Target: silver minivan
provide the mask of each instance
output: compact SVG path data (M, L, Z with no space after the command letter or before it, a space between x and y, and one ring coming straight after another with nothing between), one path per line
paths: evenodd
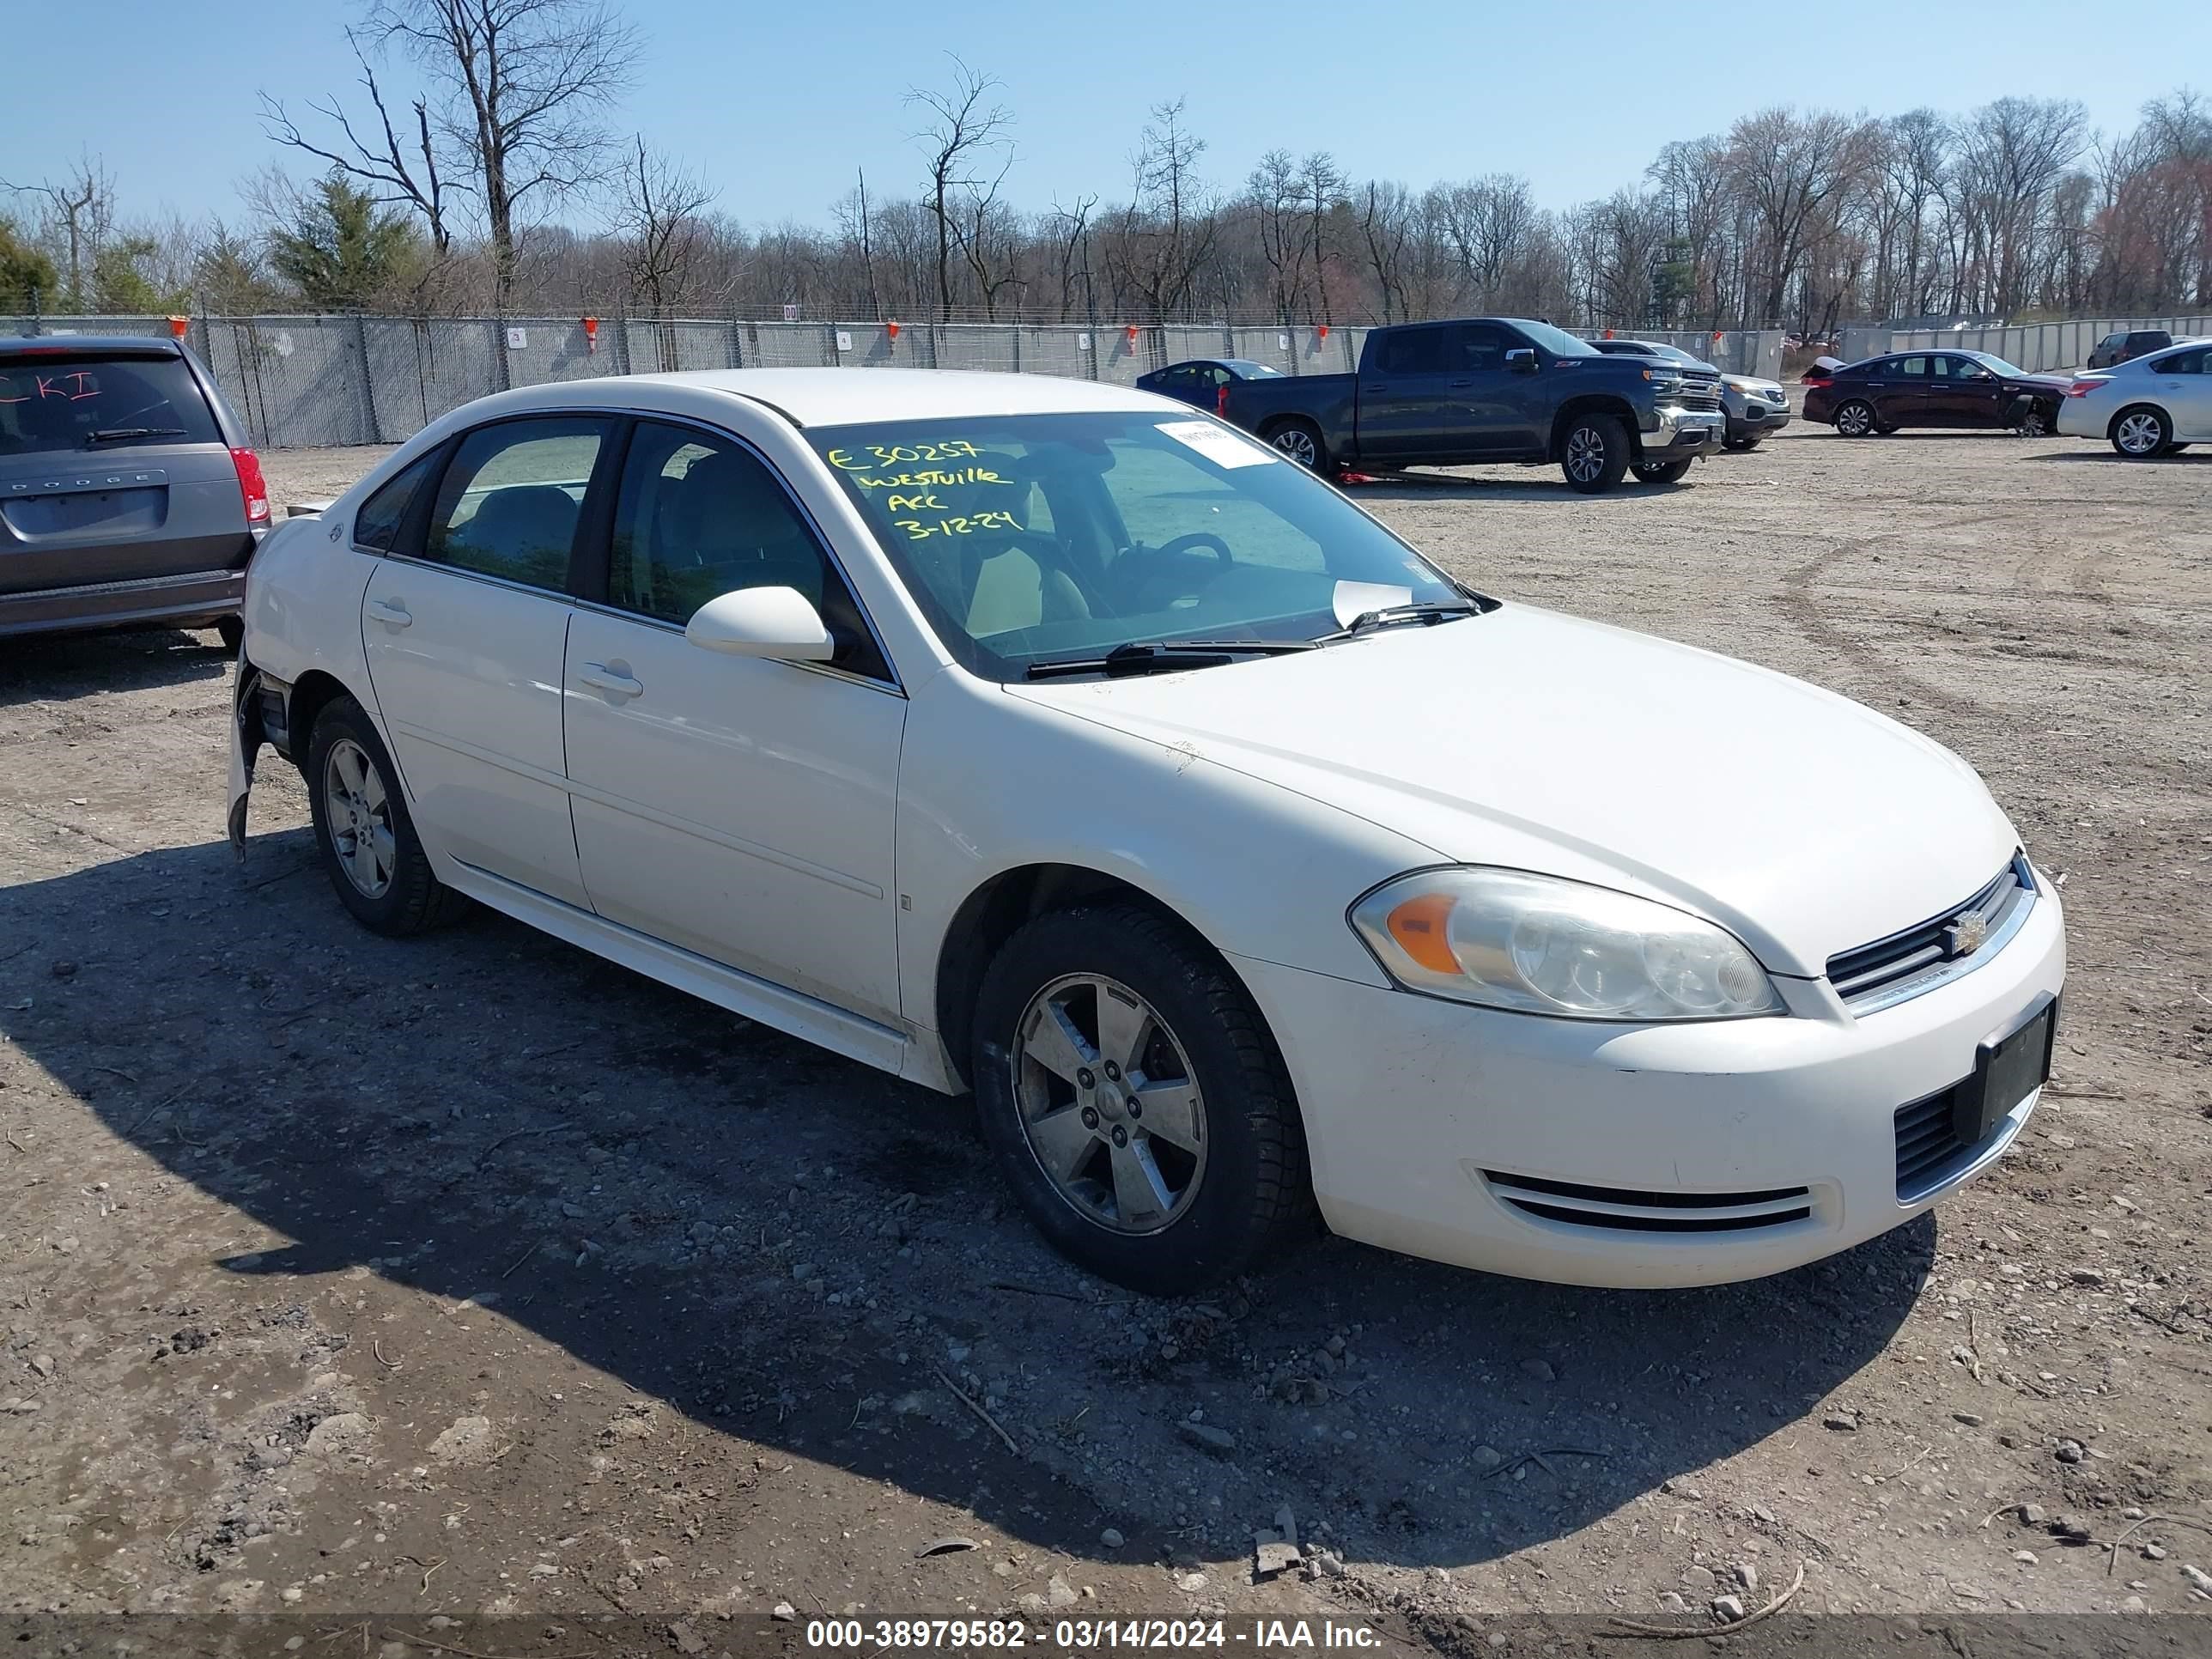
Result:
M246 565L270 520L261 465L204 368L179 341L138 337L41 336L0 339L0 635L135 627L217 628L230 649L236 650Z

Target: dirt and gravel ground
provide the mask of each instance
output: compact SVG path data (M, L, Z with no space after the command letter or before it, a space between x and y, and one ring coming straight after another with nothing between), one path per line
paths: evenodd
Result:
M2128 465L2082 442L1926 434L1851 444L1814 428L1698 468L1689 488L1580 499L1546 472L1504 470L1362 491L1380 514L1481 586L1731 652L1832 686L1919 725L1978 765L2067 897L2074 964L2057 1079L2014 1153L1937 1215L1826 1265L1755 1285L1676 1294L1603 1293L1486 1279L1324 1240L1205 1304L1138 1302L1062 1266L1000 1195L966 1109L730 1018L492 916L404 945L351 926L314 866L298 779L269 763L243 869L221 840L228 667L207 635L9 642L0 668L0 1615L160 1609L300 1613L309 1653L333 1629L484 1650L498 1614L507 1650L611 1652L571 1631L620 1611L667 1651L712 1650L781 1603L799 1618L1012 1611L1359 1614L1398 1641L1489 1654L1538 1613L1698 1621L1725 1595L1754 1611L1803 1576L1790 1613L1875 1612L1925 1634L1975 1613L2203 1610L2212 1564L2212 1298L2204 1248L2212 1161L2212 456ZM370 459L364 452L271 457L278 501L331 494ZM1310 1564L1255 1583L1252 1538L1289 1510Z

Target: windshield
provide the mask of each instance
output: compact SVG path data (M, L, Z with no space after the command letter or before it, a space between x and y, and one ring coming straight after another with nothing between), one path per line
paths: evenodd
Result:
M807 434L857 506L900 577L949 650L975 673L1006 681L1043 659L1095 656L1133 641L1312 640L1342 628L1346 592L1361 611L1402 603L1463 603L1466 594L1413 550L1313 475L1231 428L1206 417L1166 418L1147 410L955 418L830 428Z
M187 365L178 357L118 358L67 352L0 360L0 456L124 447L137 443L211 443L220 441L212 415Z
M1641 349L1657 358L1680 365L1701 368L1705 366L1702 360L1675 346L1657 343L1645 343Z
M1554 357L1588 357L1602 354L1590 343L1548 324L1529 320L1516 320L1511 326Z
M2000 374L2009 377L2021 377L2027 372L1994 355L1983 352L1966 354L1983 365Z
M1268 365L1249 360L1231 360L1224 365L1244 379L1284 378L1283 372Z

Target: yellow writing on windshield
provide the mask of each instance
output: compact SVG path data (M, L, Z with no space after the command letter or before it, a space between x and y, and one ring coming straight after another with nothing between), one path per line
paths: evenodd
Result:
M859 453L842 448L828 451L826 458L833 466L849 471L918 462L947 461L975 457L981 453L974 443L961 439L896 446L863 446Z
M1017 532L1022 527L1013 514L1001 511L989 511L975 514L952 516L933 520L903 519L894 521L896 527L905 532L910 540L923 540L936 535L961 536L994 528Z
M933 469L880 477L859 476L854 482L864 489L927 489L969 484L1008 484L1013 483L998 472L982 467L969 467L953 470Z

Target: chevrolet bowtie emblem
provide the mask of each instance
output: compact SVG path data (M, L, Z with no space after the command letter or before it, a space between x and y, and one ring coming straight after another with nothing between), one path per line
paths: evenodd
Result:
M1956 917L1946 929L1947 954L1953 957L1968 956L1978 950L1987 940L1990 928L1987 917L1979 911L1971 911Z

